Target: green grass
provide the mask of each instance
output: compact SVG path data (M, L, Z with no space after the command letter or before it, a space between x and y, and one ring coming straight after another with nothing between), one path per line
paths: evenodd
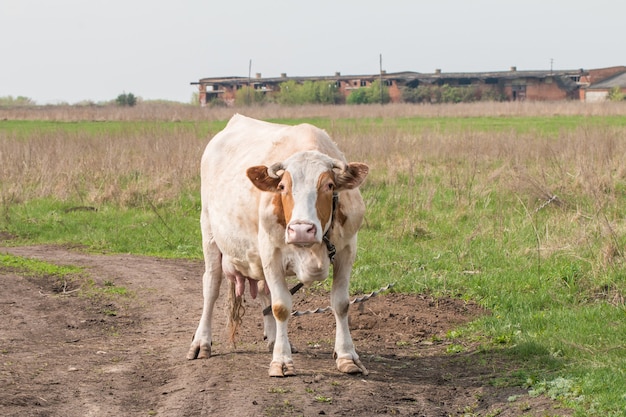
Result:
M39 276L50 275L58 277L64 277L70 275L76 274L81 272L81 268L73 266L60 266L33 259L10 255L11 254L0 254L0 270L18 272L21 274L29 276Z
M193 135L198 138L205 138L210 134L214 134L220 130L226 125L225 121L192 122L190 121L168 122L142 121L104 121L100 122L86 121L53 121L31 120L0 120L0 133L7 136L26 139L38 135L54 135L60 133L71 135L77 135L83 138L96 138L102 136L115 137L150 133L151 131L157 133L158 135L184 133Z
M366 221L359 235L359 250L351 284L352 293L366 293L395 282L394 291L456 297L481 303L490 312L454 334L481 343L480 350L502 352L518 369L497 383L525 385L534 393L553 397L576 409L576 415L626 416L626 271L626 223L626 153L622 144L626 128L626 117L607 116L526 117L464 117L274 120L290 124L307 121L326 129L333 137L346 138L341 146L356 144L345 151L369 162L373 170L362 191L367 207ZM97 210L72 209L87 204L82 200L37 199L13 203L4 201L0 211L0 230L17 237L10 244L56 243L85 245L91 250L201 259L199 220L200 200L195 183L176 198L163 201L141 195L128 207L109 202L93 204ZM0 121L0 131L11 131L24 140L58 128L83 135L164 134L175 128L197 137L218 131L226 122L97 122L61 123ZM548 195L558 195L558 201L546 203Z
M570 115L566 116L533 116L499 117L495 116L475 117L411 117L383 118L379 117L335 119L323 118L266 119L271 122L292 125L300 123L310 123L328 131L365 131L371 134L378 131L382 133L391 129L404 133L418 134L428 131L434 131L440 133L454 133L471 131L478 132L506 133L511 132L518 133L532 133L540 135L553 137L565 130L572 130L582 127L593 129L601 126L626 127L626 118L621 116L597 116Z
M83 209L79 202L63 202L51 199L34 200L20 205L13 205L5 209L5 217L8 221L3 228L9 233L18 237L12 244L34 243L38 244L49 243L85 245L89 250L101 252L118 253L135 253L163 257L198 258L202 256L200 241L199 216L200 206L199 195L184 195L179 200L166 203L157 207L147 200L135 207L122 208L104 204L97 209Z

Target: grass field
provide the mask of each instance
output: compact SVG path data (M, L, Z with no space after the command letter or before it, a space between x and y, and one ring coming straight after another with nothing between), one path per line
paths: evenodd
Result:
M579 103L533 104L502 103L453 106L396 106L239 109L242 113L290 124L307 120L327 130L350 160L369 163L370 175L362 190L369 211L359 237L359 253L353 274L352 292L369 292L393 281L398 292L422 292L477 301L493 313L448 336L460 340L460 349L478 345L480 349L500 349L519 362L519 371L493 383L526 385L534 393L552 396L575 408L578 415L626 416L626 257L626 107L620 104L591 106ZM199 159L209 137L222 128L233 109L170 109L134 110L132 112L51 108L50 110L0 110L0 232L12 236L11 244L40 243L79 244L92 250L165 256L201 258L199 226Z

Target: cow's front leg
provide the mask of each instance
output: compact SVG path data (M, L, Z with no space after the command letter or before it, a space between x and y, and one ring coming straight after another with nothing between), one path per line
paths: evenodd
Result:
M342 253L338 253L334 263L333 272L333 282L331 292L331 303L336 321L336 335L334 356L336 360L337 368L342 372L352 374L361 373L368 376L368 371L361 362L355 348L350 334L348 317L349 305L349 279L354 257L350 253L348 249Z
M291 376L295 375L295 370L292 357L292 352L288 337L288 321L291 315L292 309L292 298L284 279L280 279L279 282L272 282L266 281L269 287L271 293L272 307L272 311L275 321L275 339L273 349L273 357L269 369L269 375L273 377L278 377Z

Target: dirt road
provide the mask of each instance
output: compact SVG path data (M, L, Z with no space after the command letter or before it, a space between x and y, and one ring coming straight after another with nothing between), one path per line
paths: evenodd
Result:
M5 416L319 416L366 416L389 415L422 416L563 416L572 414L545 398L530 398L522 388L494 388L493 378L502 377L512 368L499 353L477 352L474 347L445 337L449 330L486 312L474 305L450 299L437 300L421 295L385 294L353 306L350 313L352 332L361 359L370 372L368 377L343 375L336 370L333 359L334 321L331 313L308 315L290 319L290 336L299 353L294 356L297 376L283 379L268 378L268 368L271 357L263 340L260 306L248 299L247 312L236 349L226 342L224 310L218 306L213 358L187 362L185 356L201 311L201 262L122 255L96 255L56 246L2 247L0 251L62 265L78 265L85 271L80 292L52 277L27 277L0 265L1 290L0 295L0 415ZM306 310L329 305L328 295L319 290L299 291L294 297L296 309Z

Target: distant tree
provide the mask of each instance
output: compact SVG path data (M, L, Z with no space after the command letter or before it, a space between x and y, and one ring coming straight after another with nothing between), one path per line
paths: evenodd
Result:
M383 85L381 87L381 82L377 79L372 82L368 92L368 99L369 103L375 103L384 104L389 102L390 100L389 92L387 87Z
M282 82L279 86L279 91L276 95L276 99L278 103L286 105L295 105L302 104L300 97L300 87L295 80L288 80L290 81Z
M190 104L193 105L199 106L200 104L199 97L199 93L197 92L193 92L190 99Z
M115 101L117 105L121 106L125 106L132 107L136 105L137 101L137 100L136 96L131 93L123 93L119 95L118 96Z
M35 101L27 97L22 96L14 97L9 95L9 96L0 97L0 107L10 107L31 106L36 105Z

